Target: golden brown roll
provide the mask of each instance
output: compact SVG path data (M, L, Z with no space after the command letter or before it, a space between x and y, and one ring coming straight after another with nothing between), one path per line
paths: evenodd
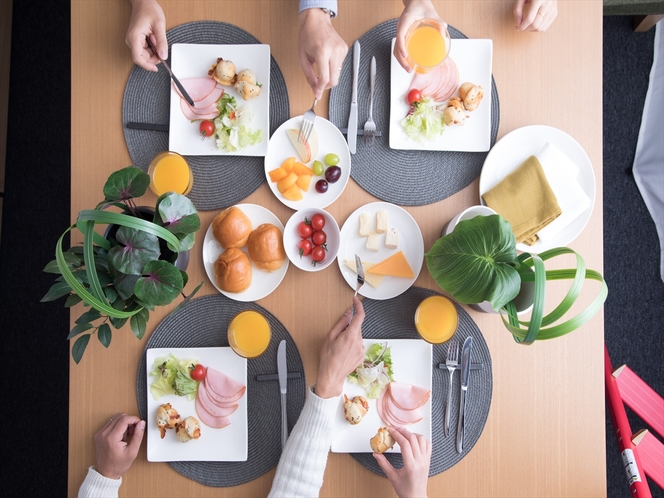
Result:
M370 439L370 445L372 449L375 453L383 453L390 449L394 446L395 442L390 433L387 427L380 427L377 433L374 437Z
M251 259L258 269L270 272L280 268L286 258L281 230L273 224L265 223L253 230L249 236L247 243L247 248Z
M212 223L212 227L213 235L220 245L226 249L234 247L239 248L245 245L252 230L252 224L250 220L242 210L234 206L219 213L214 219Z
M239 293L245 291L251 283L252 277L252 273L251 262L244 252L236 248L228 248L217 259L214 264L214 270L219 288L227 292Z

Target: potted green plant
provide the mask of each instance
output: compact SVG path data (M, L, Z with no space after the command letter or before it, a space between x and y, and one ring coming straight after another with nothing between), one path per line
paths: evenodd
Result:
M149 176L137 167L130 166L111 174L103 188L104 200L93 209L80 211L76 223L67 228L57 242L54 260L44 267L45 272L58 274L56 281L41 301L50 301L66 296L65 307L71 307L82 301L88 309L77 319L68 336L68 340L76 339L72 348L72 357L79 363L92 335L96 333L98 339L107 348L110 344L112 336L111 328L120 329L128 320L133 334L140 339L144 336L150 312L156 307L169 304L181 295L185 298L179 306L185 305L201 287L202 282L187 296L182 292L188 280L187 272L175 266L179 256L193 248L196 233L200 227L200 219L193 203L185 196L173 193L166 193L158 198L152 215L135 205L134 199L145 194L150 182ZM63 251L62 246L65 235L75 228L83 232L83 244ZM105 238L95 231L96 224L109 224ZM111 207L119 208L121 212L106 211Z
M425 255L428 270L439 286L459 302L466 304L477 304L488 300L494 310L500 312L503 322L519 344L531 344L536 340L552 339L573 331L591 318L601 308L608 294L608 289L601 275L593 270L587 270L583 258L570 248L554 248L538 255L527 253L517 255L515 238L510 224L498 215L476 217L460 222L452 232L438 239ZM586 279L601 281L601 288L596 298L585 310L569 320L556 324L570 309L579 295ZM548 315L543 314L547 281L561 280L572 279L572 284L563 301ZM534 296L532 313L529 321L519 320L515 303L522 282L534 282ZM569 269L545 270L544 261L567 254L576 255L576 268Z

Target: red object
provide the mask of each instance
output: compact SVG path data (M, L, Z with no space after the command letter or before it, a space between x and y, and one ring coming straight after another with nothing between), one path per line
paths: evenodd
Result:
M664 399L625 364L614 371L612 375L616 380L623 402L629 406L634 412L654 429L660 436L664 437Z
M613 375L613 370L607 348L605 344L605 385L607 401L612 422L627 475L629 483L630 490L634 498L652 498L635 445L631 441L632 436L631 429L616 380Z
M664 489L664 444L660 441L645 428L633 436L632 442L636 445L640 460L642 463L642 467L647 476L651 478L660 488Z

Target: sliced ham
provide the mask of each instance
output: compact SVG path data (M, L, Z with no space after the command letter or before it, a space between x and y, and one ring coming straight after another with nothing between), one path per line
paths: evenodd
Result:
M198 78L189 78L181 79L180 82L186 91L194 102L202 101L204 99L218 86L216 81L208 77L200 77ZM182 99L183 97L176 85L173 82L173 87Z
M219 112L217 107L214 102L206 107L200 106L199 107L197 102L195 107L190 106L185 100L181 99L181 103L185 103L195 115L207 115Z
M434 71L427 73L418 73L416 72L410 85L409 90L416 89L422 92L424 88L426 88L436 79L436 75Z
M431 393L430 390L417 386L395 382L391 382L388 386L390 396L394 404L398 408L405 410L414 410L419 408L424 405L429 398Z
M200 382L196 398L196 404L200 403L205 410L210 414L216 417L226 417L233 413L238 408L239 404L223 405L218 405L211 399L203 382Z
M387 417L398 422L398 425L410 425L419 422L423 418L420 409L408 410L404 410L396 406L388 391L383 400L383 410Z
M219 113L218 109L215 107L208 109L211 111L206 114L198 114L193 111L184 99L180 98L180 103L181 109L186 118L192 121L196 120L213 119L217 117Z
M389 413L385 410L384 405L384 400L387 392L386 388L379 396L376 402L376 408L380 418L390 427L397 427L402 425L392 418Z
M195 105L192 109L193 110L200 108L206 108L210 106L216 106L216 102L221 98L224 93L224 90L222 86L217 84L217 85L210 94L203 99L199 101L194 101Z
M442 88L437 91L435 97L435 101L442 102L447 100L457 91L459 84L459 75L458 68L452 59L448 57L445 61L449 61L449 73L450 77L447 83L446 88Z
M206 425L213 428L222 428L228 426L231 422L230 418L226 416L218 417L211 414L199 403L195 403L195 408L201 422Z
M212 398L221 402L225 402L234 401L242 397L247 388L245 386L222 373L212 368L207 367L205 381L209 393Z

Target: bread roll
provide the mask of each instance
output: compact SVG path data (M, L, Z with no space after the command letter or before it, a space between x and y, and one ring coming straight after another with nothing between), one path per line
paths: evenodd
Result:
M248 237L252 230L252 224L250 220L242 210L234 206L219 213L214 219L212 223L212 230L215 238L223 248L239 248L245 245Z
M246 254L242 251L236 248L228 248L217 259L214 264L214 270L219 288L227 292L239 293L245 291L251 283L252 277L252 270L250 261Z
M395 441L392 437L387 427L380 427L377 433L374 437L370 439L370 445L372 449L375 453L383 453L393 447L395 443Z
M281 267L286 257L283 245L283 237L280 229L273 224L265 223L253 230L249 236L247 243L247 248L251 259L258 269L270 272L275 270Z

